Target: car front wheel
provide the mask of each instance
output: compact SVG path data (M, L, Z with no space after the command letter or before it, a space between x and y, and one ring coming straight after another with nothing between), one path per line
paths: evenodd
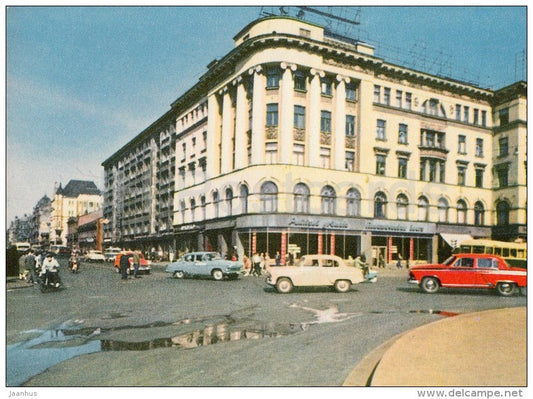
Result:
M293 285L289 278L279 278L276 284L276 288L279 293L288 293L293 289Z
M438 281L436 278L432 277L426 277L422 279L420 286L424 292L429 293L435 293L439 290L440 286Z
M498 283L496 287L497 292L502 296L510 296L514 294L516 290L516 285L512 283L508 283L504 282L502 283Z
M217 281L223 280L223 278L224 276L222 271L217 269L212 271L212 277Z
M173 274L174 277L179 279L183 279L184 277L184 272L180 270L179 271L175 271Z
M342 293L348 292L352 284L347 280L339 280L335 282L334 287L337 292Z

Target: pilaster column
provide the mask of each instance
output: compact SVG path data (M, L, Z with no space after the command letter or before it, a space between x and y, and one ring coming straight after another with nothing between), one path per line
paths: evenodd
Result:
M296 71L296 65L283 62L279 65L283 71L280 93L280 128L278 140L279 150L280 155L279 160L280 163L290 163L292 150L293 136L293 126L294 104L293 95L294 97L294 85L292 72Z
M227 86L218 92L223 97L222 112L221 147L221 174L226 173L232 170L233 162L233 145L232 141L233 121L231 96L229 88Z
M208 112L206 146L206 180L219 174L219 167L220 151L219 147L220 141L220 111L219 102L216 94L212 93L208 98Z
M249 74L253 76L252 118L251 151L251 164L263 164L265 159L265 121L266 117L265 98L265 89L266 83L264 74L262 72L262 66L257 66L250 69Z
M339 170L345 170L345 144L346 106L346 85L350 80L348 77L337 75L337 80L338 82L335 95L335 128L333 138L333 168Z
M233 85L236 86L236 98L235 121L235 166L234 164L235 169L239 169L245 167L247 163L247 147L246 128L248 121L248 116L246 110L246 93L242 77L239 77L233 81Z
M320 120L321 116L320 103L321 96L320 87L320 79L325 76L325 72L314 69L311 69L310 74L311 74L310 89L309 112L309 135L307 145L306 144L309 159L308 166L316 167L320 167Z

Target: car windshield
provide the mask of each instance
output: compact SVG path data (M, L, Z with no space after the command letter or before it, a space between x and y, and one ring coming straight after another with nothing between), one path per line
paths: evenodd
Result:
M451 256L451 257L447 259L447 260L443 262L443 265L450 266L448 265L454 264L452 263L456 260L456 256Z

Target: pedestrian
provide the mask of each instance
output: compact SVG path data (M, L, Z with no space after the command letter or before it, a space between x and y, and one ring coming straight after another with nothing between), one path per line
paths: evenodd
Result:
M122 280L126 280L128 279L128 275L127 275L130 265L129 261L129 257L127 253L123 252L120 258L120 266L121 276Z
M271 265L271 260L268 252L265 253L264 264L264 268L262 268L266 271Z
M385 260L382 253L380 253L379 256L379 261L378 259L379 264L379 268L385 268Z
M254 275L260 276L261 274L261 259L260 255L257 252L253 255L252 260L252 266L253 266L251 274Z
M36 283L35 273L36 269L36 258L33 249L30 249L29 254L26 256L25 261L25 266L26 268L29 272L28 283L31 284Z
M276 266L280 266L281 264L281 255L279 251L277 251L276 254L275 260Z
M26 279L27 277L26 263L25 262L27 255L26 251L25 253L22 254L19 259L19 279L22 280Z
M401 263L402 257L400 253L398 253L397 268L400 269L402 268L402 264Z
M137 250L135 251L134 251L132 256L133 260L134 272L134 278L140 278L140 276L138 276L138 272L140 264L140 255L138 250Z
M357 268L360 268L363 272L363 276L367 275L369 270L366 262L366 258L365 255L359 255L355 258L354 262L354 266Z
M251 264L250 260L247 255L244 255L243 257L244 275L250 275L251 273L251 269L250 271Z

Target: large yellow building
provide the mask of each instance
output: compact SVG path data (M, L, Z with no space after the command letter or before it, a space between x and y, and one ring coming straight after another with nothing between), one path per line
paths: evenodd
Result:
M103 163L105 171L104 217L111 221L105 228L105 241L147 249L156 248L169 252L203 249L250 255L256 251L276 254L334 253L346 257L363 253L369 258L395 261L399 255L412 261L433 260L450 252L463 238L488 237L510 240L526 236L526 85L523 81L496 91L394 65L374 55L374 48L364 43L332 35L321 26L290 17L273 16L253 21L234 37L235 48L221 59L213 61L198 83L173 103L169 111Z

